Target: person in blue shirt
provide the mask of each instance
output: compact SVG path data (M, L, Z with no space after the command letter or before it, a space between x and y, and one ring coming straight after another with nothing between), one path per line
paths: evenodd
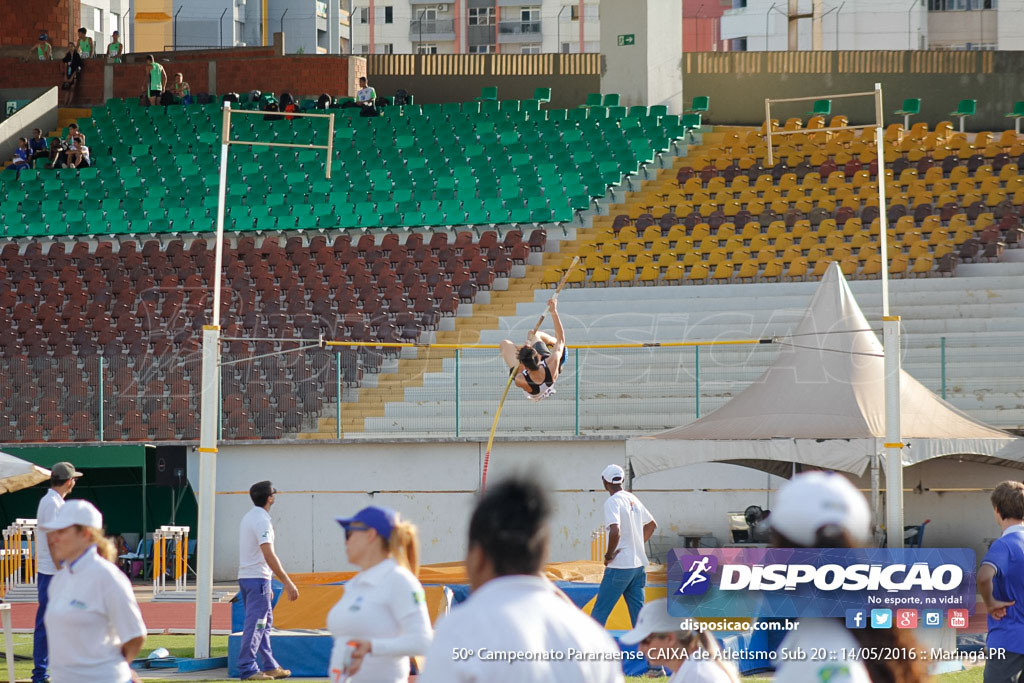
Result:
M49 143L47 139L43 134L42 129L36 128L33 131L33 136L28 142L31 153L31 160L33 163L39 158L49 159Z
M1004 481L996 487L991 496L995 519L1003 531L1001 536L993 542L983 559L977 575L977 586L988 612L987 649L1003 651L999 656L989 656L985 663L984 683L1021 683L1024 679L1024 601L1024 565L1024 483L1016 481Z

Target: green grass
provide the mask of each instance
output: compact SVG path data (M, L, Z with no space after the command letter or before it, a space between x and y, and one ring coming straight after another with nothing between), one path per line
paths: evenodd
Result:
M172 656L183 657L191 657L193 652L194 638L190 635L150 635L146 641L140 656L144 656L156 649L162 647L166 648ZM15 668L16 675L19 680L30 678L32 666L32 634L14 634ZM936 680L941 683L981 683L983 679L983 667L977 666L962 672L938 676ZM213 636L211 643L211 657L227 657L227 636ZM626 677L627 683L667 683L668 678ZM770 683L771 677L760 675L743 678L744 683ZM146 683L177 683L166 679L158 679L145 676ZM207 679L211 681L230 681L233 679ZM322 681L327 679L294 679L298 680L318 680ZM1 662L0 669L4 669Z

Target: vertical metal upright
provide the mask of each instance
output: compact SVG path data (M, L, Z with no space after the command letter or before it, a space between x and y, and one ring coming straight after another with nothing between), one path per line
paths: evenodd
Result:
M98 367L99 373L98 384L98 438L100 442L104 441L104 358L101 354L98 358Z
M455 353L455 435L458 439L460 435L460 398L460 373L461 349L456 349Z
M701 415L700 394L701 390L700 381L700 345L694 346L695 376L695 417L700 419Z

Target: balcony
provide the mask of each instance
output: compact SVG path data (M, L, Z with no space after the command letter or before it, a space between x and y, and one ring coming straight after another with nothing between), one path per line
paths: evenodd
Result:
M539 21L503 21L498 24L498 40L502 43L532 43L540 41L542 37L542 23Z
M455 40L454 20L415 20L410 23L409 39L413 42L438 41L446 41Z

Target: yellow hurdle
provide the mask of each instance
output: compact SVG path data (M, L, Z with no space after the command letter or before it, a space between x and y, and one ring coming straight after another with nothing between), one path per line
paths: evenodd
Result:
M184 526L161 526L154 532L153 541L153 572L154 600L161 599L174 599L177 594L184 594L186 590L188 563L188 536L191 528ZM169 588L168 577L169 567L173 577L173 588ZM169 566L169 552L173 552L173 560Z

